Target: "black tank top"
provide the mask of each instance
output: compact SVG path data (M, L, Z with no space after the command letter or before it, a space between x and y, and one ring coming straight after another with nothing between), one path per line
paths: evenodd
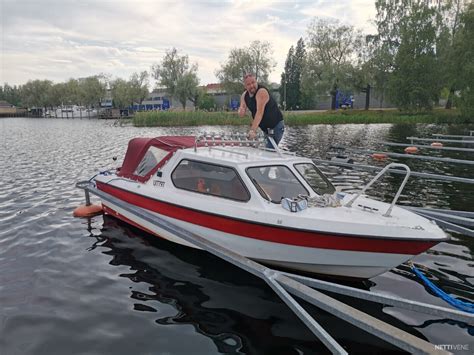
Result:
M257 110L256 97L258 90L262 89L266 90L269 94L269 100L265 106L264 113L261 121L259 127L266 133L268 128L274 128L279 122L283 120L283 116L277 105L276 101L275 101L266 87L258 85L256 93L251 97L247 91L244 98L247 107L250 111L254 119Z

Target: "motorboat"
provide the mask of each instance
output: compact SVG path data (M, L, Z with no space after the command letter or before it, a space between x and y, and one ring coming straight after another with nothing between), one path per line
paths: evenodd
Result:
M311 160L281 149L273 141L273 149L266 148L264 137L250 140L242 135L224 136L205 134L200 136L166 136L150 138L135 138L130 141L121 167L96 175L91 181L98 190L111 198L101 197L104 212L161 238L193 248L199 248L169 231L147 221L123 206L134 206L242 255L270 266L304 273L367 279L386 272L449 238L433 221L395 205L410 174L409 168L401 164L394 164L407 169L407 174L392 202L388 203L372 199L365 195L365 191L387 171L394 163L386 167L358 193L339 192Z
M44 113L43 117L62 118L96 118L98 114L97 110L92 108L88 108L83 106L73 105L65 105L57 108L56 109L48 110Z

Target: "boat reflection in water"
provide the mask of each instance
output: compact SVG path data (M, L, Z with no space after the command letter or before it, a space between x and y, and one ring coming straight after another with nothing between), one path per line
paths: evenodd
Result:
M161 316L164 308L173 307L175 314L157 318L153 321L157 327L168 326L176 327L177 334L175 340L180 338L179 331L185 331L186 326L192 325L195 332L210 338L221 353L298 354L328 353L327 348L315 338L307 328L263 281L204 251L189 248L157 238L110 216L104 214L104 223L100 234L90 249L108 249L102 253L111 256L110 264L118 267L121 272L126 265L130 271L118 275L133 282L129 295L133 303L133 311L145 314L155 313ZM362 353L384 351L398 352L398 349L308 304L307 308L320 324L352 353ZM366 302L357 306L407 331L419 336L416 330L383 313L381 306ZM350 284L366 289L369 281ZM154 333L158 338L161 334L155 330Z

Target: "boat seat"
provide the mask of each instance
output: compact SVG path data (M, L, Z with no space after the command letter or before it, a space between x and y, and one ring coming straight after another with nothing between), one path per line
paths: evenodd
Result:
M220 196L222 194L220 185L216 183L212 183L211 185L210 192L213 196L214 195Z

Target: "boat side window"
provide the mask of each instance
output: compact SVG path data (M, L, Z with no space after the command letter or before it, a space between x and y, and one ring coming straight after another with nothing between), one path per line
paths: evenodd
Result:
M134 175L145 176L161 161L169 152L158 148L153 146L150 146L134 172Z
M247 173L257 189L264 199L269 200L274 203L280 203L282 198L292 198L300 195L309 195L309 193L289 168L283 165L271 166L247 168Z
M319 195L327 194L331 194L335 192L335 188L331 183L319 170L314 164L308 163L301 163L294 165L296 169L301 175L312 189Z
M171 178L175 187L186 190L220 197L240 201L248 201L250 197L249 193L238 175L234 169L229 167L184 159L178 165L171 174Z

